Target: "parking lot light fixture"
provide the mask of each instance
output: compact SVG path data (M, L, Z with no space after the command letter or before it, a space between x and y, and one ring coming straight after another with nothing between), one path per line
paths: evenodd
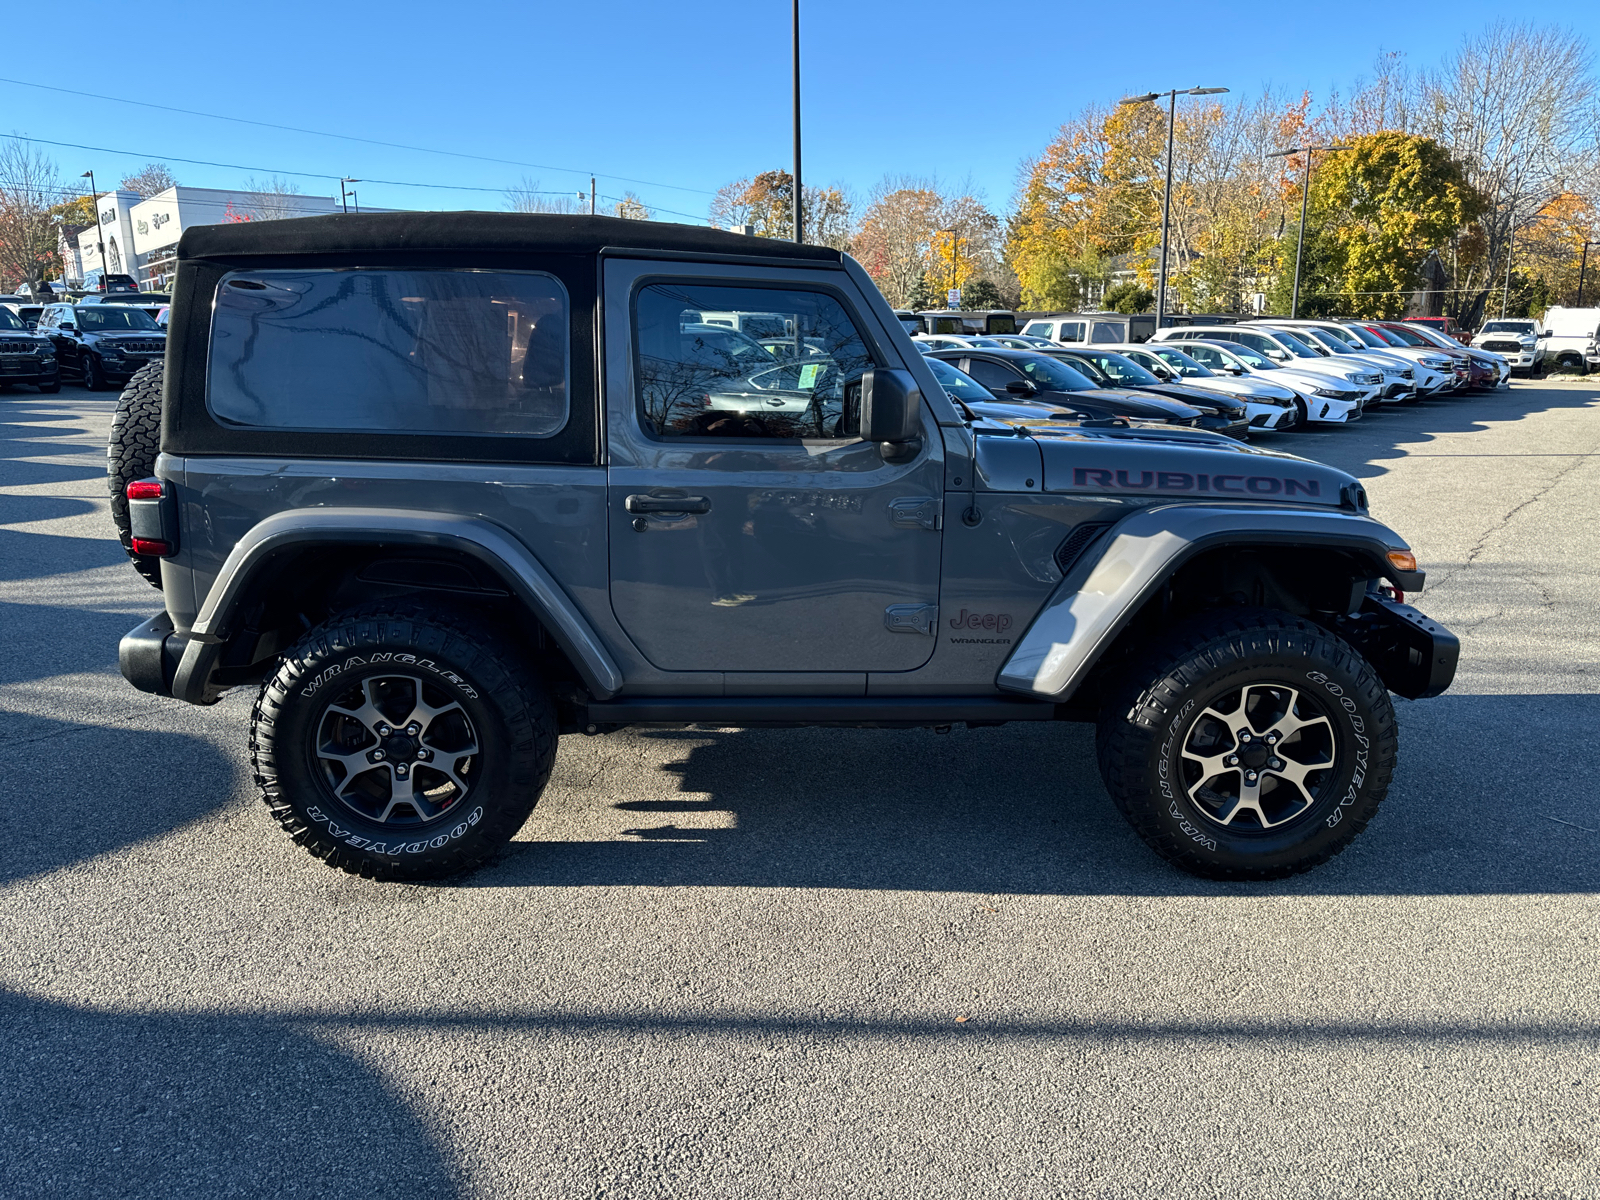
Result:
M1267 157L1287 157L1297 154L1305 154L1302 193L1302 210L1297 242L1297 249L1291 308L1291 319L1297 319L1301 270L1312 154L1319 152L1336 152L1350 150L1351 146L1329 145L1325 146L1299 146L1268 154Z
M1120 101L1120 105L1135 105L1154 101L1164 96L1169 99L1161 245L1158 267L1158 280L1156 318L1157 331L1163 327L1166 308L1167 270L1173 167L1173 153L1176 99L1177 95L1198 96L1228 93L1228 88L1196 88L1176 89L1160 93L1150 93L1126 97Z
M346 191L346 185L348 184L361 182L361 180L350 177L343 177L340 179L341 189L341 201L343 212L348 214L349 210L349 196ZM359 213L359 206L357 209Z
M94 216L97 233L97 246L101 270L100 291L106 291L107 281L108 266L102 232L103 227L98 207L98 193L92 169L83 173L80 177L90 179Z

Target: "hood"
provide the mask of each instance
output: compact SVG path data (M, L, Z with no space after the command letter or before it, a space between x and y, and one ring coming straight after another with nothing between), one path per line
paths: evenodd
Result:
M1289 400L1294 396L1293 389L1279 383L1273 383L1266 376L1241 377L1223 376L1187 382L1186 386L1212 390L1245 401L1260 399Z
M1187 404L1209 408L1231 413L1240 407L1239 403L1233 398L1198 385L1173 381L1149 385L1138 389L1140 393L1159 395Z
M1096 388L1080 392L1064 393L1048 393L1055 403L1070 403L1077 397L1107 409L1114 409L1120 414L1160 420L1192 418L1199 415L1198 409L1184 402L1148 391L1129 389Z
M1217 435L1188 430L1151 427L1120 429L1089 429L1066 425L1045 430L1030 431L1042 455L1042 491L1051 492L1269 501L1338 508L1360 491L1359 481L1343 471L1289 454L1256 447Z

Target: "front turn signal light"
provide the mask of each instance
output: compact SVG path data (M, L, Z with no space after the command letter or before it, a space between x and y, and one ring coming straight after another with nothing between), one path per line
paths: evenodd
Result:
M1405 550L1392 550L1387 553L1387 560L1397 570L1407 572L1416 572L1418 568L1416 558L1413 552Z

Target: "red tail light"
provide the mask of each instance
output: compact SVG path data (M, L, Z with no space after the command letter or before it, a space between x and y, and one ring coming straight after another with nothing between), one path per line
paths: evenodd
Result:
M165 557L172 554L172 547L168 542L160 540L130 537L131 548L134 554L145 556Z
M158 500L162 498L163 486L159 480L153 479L143 479L130 482L126 487L126 497L130 500Z

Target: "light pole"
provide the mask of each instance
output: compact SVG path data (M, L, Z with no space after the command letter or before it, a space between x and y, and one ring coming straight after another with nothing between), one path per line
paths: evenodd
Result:
M346 192L346 184L362 182L361 180L349 177L343 177L340 179L341 189L341 204L344 213L349 214L349 197ZM359 213L359 206L357 210Z
M107 279L108 267L102 231L102 223L100 214L98 210L98 194L92 169L83 173L80 177L90 179L95 222L97 233L97 246L101 269L101 274L99 290L103 292L107 287Z
M1166 308L1166 294L1168 243L1173 166L1173 149L1176 97L1180 95L1198 96L1227 93L1227 88L1176 89L1161 93L1151 93L1127 97L1118 102L1123 105L1132 105L1155 101L1163 96L1169 97L1169 117L1167 129L1167 140L1161 245L1158 272L1156 326L1158 330L1163 327Z
M1301 153L1305 154L1305 162L1302 191L1302 213L1299 227L1290 319L1297 319L1304 237L1309 193L1309 183L1312 155L1317 152L1335 152L1349 150L1350 146L1329 145L1325 146L1299 146L1272 153L1266 157L1286 157Z
M800 15L799 0L792 0L792 13L793 157L794 161L792 202L793 210L793 241L798 244L803 242L801 113L800 106Z
M1587 241L1583 244L1577 295L1576 307L1581 308L1583 303L1584 280L1586 271L1587 255L1590 246L1600 245L1600 241Z

